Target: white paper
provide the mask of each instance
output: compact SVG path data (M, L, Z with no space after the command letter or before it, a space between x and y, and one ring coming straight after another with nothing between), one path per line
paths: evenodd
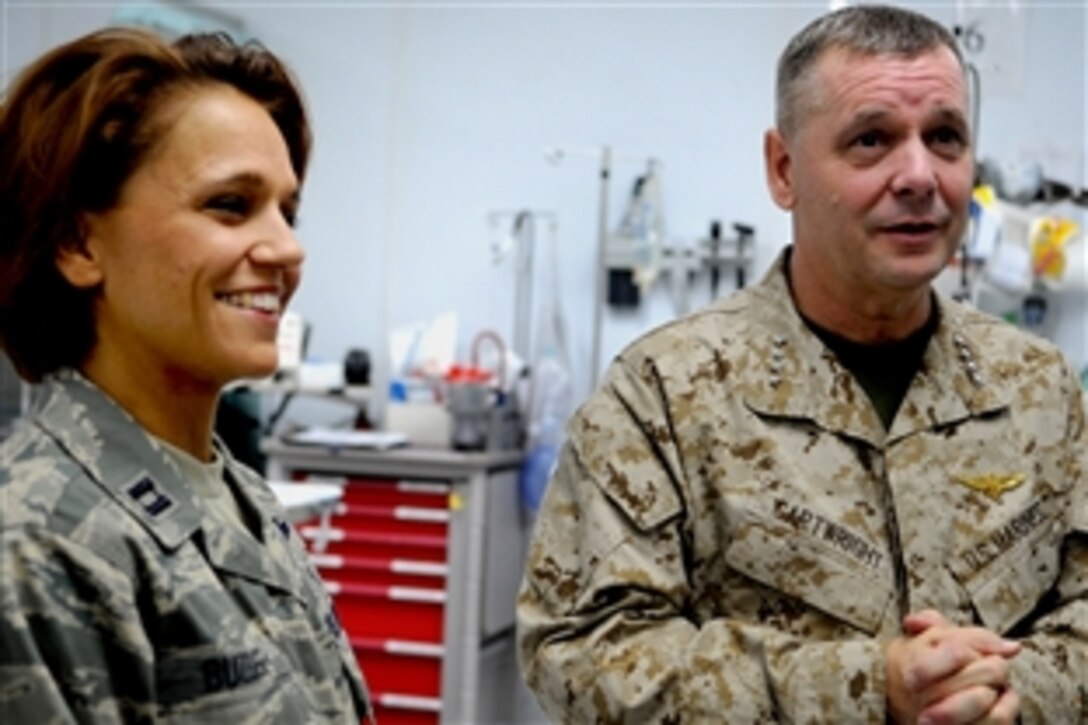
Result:
M403 432L355 430L315 427L288 434L284 437L285 441L292 444L325 446L331 448L341 448L348 447L378 449L383 450L398 446L407 444L408 438Z
M1032 269L1029 249L1019 244L1004 241L998 245L988 261L985 268L986 275L994 285L1010 293L1018 293L1030 290L1032 281Z

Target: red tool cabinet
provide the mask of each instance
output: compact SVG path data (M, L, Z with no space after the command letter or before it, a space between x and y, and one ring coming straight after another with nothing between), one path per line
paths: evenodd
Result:
M529 529L518 502L517 483L520 451L468 453L426 449L365 450L361 449L328 449L267 441L269 480L338 482L344 486L343 498L323 520L299 524L298 528L329 591L367 679L380 725L497 722L514 722L517 692L521 686L513 643L514 609Z

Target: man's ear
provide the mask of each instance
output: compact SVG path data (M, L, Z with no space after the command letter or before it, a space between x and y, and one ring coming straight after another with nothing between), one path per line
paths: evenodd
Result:
M55 263L59 272L72 286L81 289L88 289L98 286L104 278L100 241L93 232L90 224L81 220L79 227L79 240L64 245L56 252Z
M770 195L778 206L785 210L793 209L795 198L793 187L791 158L789 149L785 139L777 128L767 130L764 137L764 155L766 179Z

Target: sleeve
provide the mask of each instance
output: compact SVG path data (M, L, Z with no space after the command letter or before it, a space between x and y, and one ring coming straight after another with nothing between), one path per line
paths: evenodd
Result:
M685 516L684 484L675 443L670 434L660 389L620 363L614 365L604 386L572 419L568 439L536 524L517 610L519 659L527 682L548 714L563 722L770 722L883 722L885 707L883 646L871 637L848 640L802 640L770 627L722 618L697 622L689 573L691 523Z
M1069 392L1069 422L1066 435L1070 504L1066 509L1068 522L1061 551L1060 569L1055 585L1030 617L1015 633L1022 634L1023 651L1012 661L1012 683L1022 697L1022 720L1026 723L1044 723L1055 722L1088 723L1088 424L1088 398L1083 395L1072 371L1067 371L1066 388ZM1010 576L1009 587L1017 584Z
M113 723L153 719L154 671L152 649L143 629L131 581L110 564L51 531L21 528L0 532L0 574L0 720L7 722L82 722Z

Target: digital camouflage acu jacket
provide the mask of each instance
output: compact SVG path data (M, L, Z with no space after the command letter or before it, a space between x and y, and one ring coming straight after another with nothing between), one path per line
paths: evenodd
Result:
M211 515L147 433L96 387L74 373L63 373L43 383L35 409L0 449L0 722L96 722L356 723L369 709L363 678L322 585L272 493L256 474L232 460L223 446L217 446L236 487L242 512L258 524L262 542Z
M940 324L890 430L885 430L862 389L804 324L792 304L780 260L761 284L642 337L617 357L599 390L576 413L537 522L518 605L519 655L525 678L548 714L564 722L885 723L884 645L900 633L903 614L931 607L961 625L981 625L1024 642L1010 675L1023 700L1024 723L1088 723L1088 436L1079 384L1053 346L951 301L940 301Z

